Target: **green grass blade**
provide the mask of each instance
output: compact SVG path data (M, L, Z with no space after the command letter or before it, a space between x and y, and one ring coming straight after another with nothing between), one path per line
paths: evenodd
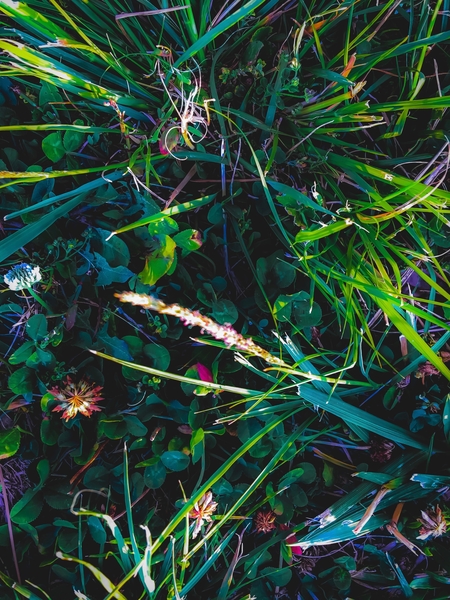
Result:
M78 206L85 198L87 194L81 194L39 219L39 221L29 224L6 238L0 241L0 262L4 261L21 248L25 246L45 231L59 219Z
M174 64L174 68L178 68L185 62L194 56L209 45L213 40L246 17L262 4L264 3L264 0L251 0L234 13L222 21L191 45L189 49L184 52L181 57L178 58Z

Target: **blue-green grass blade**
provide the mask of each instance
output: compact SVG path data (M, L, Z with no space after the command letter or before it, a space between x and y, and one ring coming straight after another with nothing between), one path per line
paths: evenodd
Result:
M28 244L45 231L59 219L78 206L85 198L87 194L80 194L65 204L48 213L37 221L27 225L18 231L10 235L6 238L0 241L0 262L4 261L20 249Z

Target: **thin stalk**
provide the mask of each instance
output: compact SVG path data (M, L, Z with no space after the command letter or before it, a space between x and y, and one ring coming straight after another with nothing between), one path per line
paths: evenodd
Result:
M31 287L28 287L27 290L34 299L51 314L53 314L53 312L49 305L42 299L39 296Z
M6 488L5 480L3 474L3 469L0 463L0 484L4 501L5 513L5 518L7 522L8 530L10 541L13 559L14 564L18 583L21 584L21 578L17 556L15 547L13 530L10 515L9 505Z

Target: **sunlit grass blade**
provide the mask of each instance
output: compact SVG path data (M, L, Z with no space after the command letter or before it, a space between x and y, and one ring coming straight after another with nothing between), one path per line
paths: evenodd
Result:
M115 600L127 600L125 596L119 591L114 591L115 587L111 580L102 573L98 568L84 560L79 559L63 553L59 551L56 554L57 558L70 562L74 562L82 565L89 570L104 588L108 592L112 593L112 597L117 599Z
M201 198L173 206L170 207L148 217L145 217L135 222L125 226L111 233L110 237L123 233L148 224L163 220L166 217L177 215L185 212L199 208L213 201L218 194L213 194Z

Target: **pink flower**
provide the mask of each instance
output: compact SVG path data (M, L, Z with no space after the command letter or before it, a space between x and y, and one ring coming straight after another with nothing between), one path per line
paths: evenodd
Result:
M195 366L197 370L199 376L202 381L209 382L213 382L213 377L211 371L204 365L198 362Z
M293 555L297 555L299 556L303 554L303 550L300 545L291 545L291 550ZM297 544L297 539L295 535L291 534L286 538L286 542L288 545L295 544Z
M303 550L300 545L295 545L293 544L298 544L295 534L291 534L286 537L285 543L289 545L291 548L292 554L295 555L299 556L303 554ZM280 524L279 527L281 530L285 530L289 529L289 526L285 524Z

